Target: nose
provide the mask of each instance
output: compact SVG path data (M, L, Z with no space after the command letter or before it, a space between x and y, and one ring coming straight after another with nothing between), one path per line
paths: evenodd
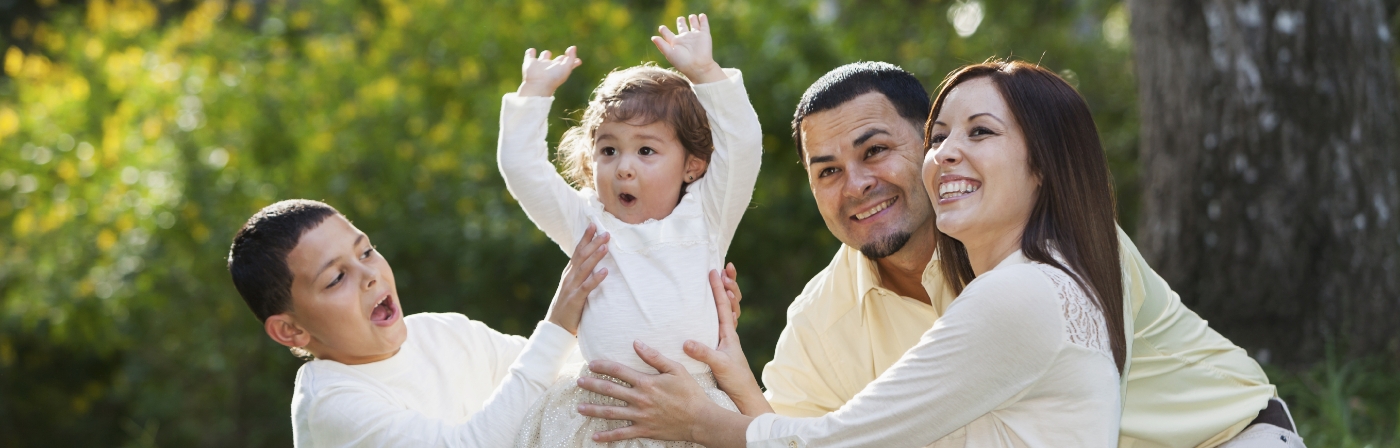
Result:
M361 263L360 266L362 273L363 284L362 289L368 291L375 287L380 278L380 272L377 267L368 265Z
M855 198L864 198L877 185L878 181L877 177L873 175L870 169L862 164L854 164L847 168L846 184L843 190L843 194L848 197Z
M635 175L635 170L633 158L631 156L623 155L618 162L616 175L619 179L626 180L632 179Z
M940 165L953 165L958 163L963 159L963 155L960 142L950 137L942 143L926 157L926 164L930 162Z

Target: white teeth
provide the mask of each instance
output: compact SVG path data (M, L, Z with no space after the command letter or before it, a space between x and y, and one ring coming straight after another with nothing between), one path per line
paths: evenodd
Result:
M880 204L868 211L863 213L857 214L856 217L857 220L862 220L879 212L885 209L893 203L894 199L890 199Z
M939 198L947 198L975 192L979 187L972 182L965 180L957 180L940 184L939 189Z

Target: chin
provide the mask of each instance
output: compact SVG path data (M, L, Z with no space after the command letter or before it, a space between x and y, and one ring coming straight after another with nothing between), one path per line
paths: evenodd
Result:
M936 222L936 226L939 231L951 237L961 240L960 236L962 236L968 227L965 223L955 218L951 219L945 219L944 216L940 215Z

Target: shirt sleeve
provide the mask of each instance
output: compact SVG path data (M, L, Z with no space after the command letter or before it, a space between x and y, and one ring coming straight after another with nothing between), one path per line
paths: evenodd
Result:
M747 95L741 72L736 69L725 69L727 80L695 85L694 89L707 115L715 148L705 175L696 182L704 214L711 228L719 233L719 252L726 253L744 212L750 203L759 172L762 155L762 132L758 118Z
M825 366L833 365L828 358L821 342L820 333L808 320L798 315L790 315L788 324L780 334L772 361L765 365L762 374L763 383L766 387L765 396L776 413L786 416L801 417L817 417L837 410L846 400L836 392L836 378L830 377L834 372Z
M481 321L469 320L470 332L474 335L466 339L486 340L494 353L492 369L493 375L491 379L493 384L499 384L509 373L510 368L524 351L529 342L527 338L515 335L510 335L498 332Z
M1037 381L1052 364L1063 345L1063 315L1053 285L1031 265L1014 265L988 272L968 286L943 317L898 362L838 410L822 417L798 418L766 414L755 419L745 432L750 447L783 445L837 447L886 446L925 446L951 433L987 413L1010 403Z
M564 180L549 160L546 139L548 115L553 97L522 97L510 92L503 97L497 155L498 167L509 192L513 195L536 226L561 248L566 254L570 253L587 224L586 209L588 205L585 199Z
M297 439L306 445L321 447L377 446L384 447L498 447L511 445L530 406L557 378L557 373L576 343L575 337L566 330L548 322L541 322L519 356L511 366L505 379L496 389L481 410L464 423L456 424L425 416L415 411L406 409L363 383L349 380L329 385L307 398L309 437Z

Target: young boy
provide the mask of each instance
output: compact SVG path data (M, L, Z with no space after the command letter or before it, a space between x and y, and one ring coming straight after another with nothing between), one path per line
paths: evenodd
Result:
M368 238L335 209L318 201L288 200L272 204L252 216L234 238L227 263L235 286L271 338L299 355L316 358L299 368L292 403L294 438L296 446L441 446L494 447L511 445L528 407L555 381L566 360L575 349L577 328L587 296L607 274L607 270L592 271L607 251L608 234L595 236L591 227L574 252L547 315L529 339L501 334L481 323L455 313L422 313L404 317L390 264L375 251Z

